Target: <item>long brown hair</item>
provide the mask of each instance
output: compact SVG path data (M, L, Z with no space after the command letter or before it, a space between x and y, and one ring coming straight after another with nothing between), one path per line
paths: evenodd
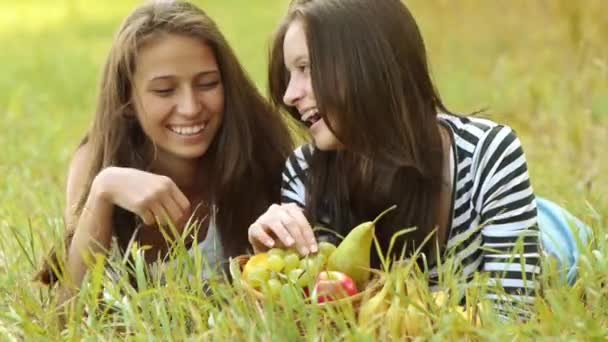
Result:
M269 86L273 103L283 107L297 120L301 115L293 108L288 108L281 102L290 78L283 62L283 41L289 25L298 19L303 23L307 40L313 89L320 114L346 149L338 151L315 151L310 162L307 183L307 215L312 222L319 223L322 215L328 215L333 228L344 235L357 224L371 219L393 204L398 206L397 210L381 222L376 231L382 246L386 249L393 234L400 229L414 227L419 228L397 244L398 253L407 240L409 252L413 246L419 247L437 225L442 176L443 154L437 116L438 111L449 112L443 104L432 82L423 41L415 20L402 2L398 0L297 0L292 2L286 16L276 34L271 48ZM377 267L378 259L374 256L372 261Z
M206 165L210 166L209 174L200 177L209 177L207 184L212 184L211 196L218 209L216 218L218 232L225 256L233 256L245 252L248 246L246 228L272 203L279 201L281 171L285 160L292 148L290 135L279 114L260 94L238 61L234 53L214 22L204 11L192 4L180 1L153 1L138 7L122 24L115 38L103 70L94 122L88 134L87 143L91 147L92 161L87 176L87 189L80 198L76 212L78 216L87 199L92 181L101 170L110 166L117 166L147 169L151 161L143 154L144 145L149 142L137 121L133 118L132 85L136 66L134 62L137 52L142 45L164 34L177 34L195 38L211 47L215 54L224 86L225 112L221 128L204 157ZM134 229L134 215L116 207L113 223L122 227L115 230L120 247L126 244ZM57 262L57 254L53 252L37 278L49 284L55 277L50 267L50 262ZM68 227L67 243L71 240L72 230Z

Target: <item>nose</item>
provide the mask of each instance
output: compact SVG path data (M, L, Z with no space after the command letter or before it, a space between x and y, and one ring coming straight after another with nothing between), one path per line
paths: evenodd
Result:
M286 105L291 107L295 106L300 99L304 96L304 88L301 81L300 81L295 77L291 77L289 81L283 97L283 101Z
M177 106L177 113L184 116L195 116L199 114L201 110L201 103L197 96L197 93L193 89L187 88L182 93L180 97L179 95Z

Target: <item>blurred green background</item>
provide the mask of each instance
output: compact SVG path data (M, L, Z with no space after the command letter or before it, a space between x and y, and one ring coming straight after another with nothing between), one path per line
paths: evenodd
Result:
M411 0L406 2L417 19L426 42L434 77L447 106L460 114L486 109L481 115L512 126L519 133L528 157L533 186L538 194L550 197L595 225L605 225L608 208L606 173L608 169L604 149L608 144L608 18L608 2L601 0L519 0L499 1L477 0ZM27 280L39 258L62 228L61 217L66 169L71 155L91 121L100 70L117 26L139 1L64 1L20 0L0 3L0 229L0 274L3 269L21 270L21 275L0 279L0 288L7 289ZM288 2L276 0L218 0L214 1L195 1L215 19L261 90L265 93L266 59L269 39ZM24 248L33 252L34 259L18 252Z

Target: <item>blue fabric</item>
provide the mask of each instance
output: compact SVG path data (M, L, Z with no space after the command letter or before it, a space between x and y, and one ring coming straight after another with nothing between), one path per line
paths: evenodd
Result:
M542 246L545 253L556 258L565 279L569 285L573 285L576 280L578 271L578 260L580 253L579 248L587 244L590 240L592 236L592 232L590 228L563 208L551 201L537 196L538 221Z

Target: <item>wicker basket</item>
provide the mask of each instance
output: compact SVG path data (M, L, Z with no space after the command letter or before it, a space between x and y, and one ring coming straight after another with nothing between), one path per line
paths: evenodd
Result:
M369 298L379 291L383 287L385 280L383 273L372 268L369 282L355 295L327 302L314 304L319 306L332 305L339 305L351 303L353 307L358 308L363 299ZM246 282L241 276L244 267L250 257L249 255L242 255L231 259L230 264L230 273L234 280L239 282L239 283L246 291L260 302L264 302L266 299L263 293L259 291Z

